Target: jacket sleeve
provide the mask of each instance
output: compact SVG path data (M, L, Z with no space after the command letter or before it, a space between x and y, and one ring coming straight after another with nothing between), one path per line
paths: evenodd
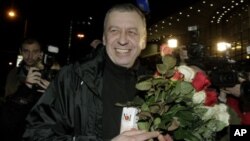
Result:
M23 135L23 141L40 141L45 140L62 141L67 141L78 140L77 137L74 137L74 99L72 95L72 90L70 87L69 83L71 83L70 79L70 73L64 70L60 71L59 75L53 80L48 88L44 94L32 109L28 115L26 119L27 123L26 125L26 129Z

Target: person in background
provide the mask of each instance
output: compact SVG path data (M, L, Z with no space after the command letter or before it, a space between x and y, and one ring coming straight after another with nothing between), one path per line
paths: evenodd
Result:
M219 102L220 102L224 103L228 105L228 109L230 116L230 125L250 125L250 99L250 95L249 90L250 86L250 82L247 77L249 76L239 75L238 80L239 83L238 83L231 87L227 87L221 88L219 90L219 94L218 98ZM229 136L230 130L229 132L230 128L228 127L226 128L217 134L217 140L222 141L226 141L230 140L230 134Z
M94 49L98 48L102 46L102 41L98 39L94 39L90 44L90 46L94 48Z
M233 87L229 87L223 88L220 89L220 94L218 98L220 101L225 103L237 113L237 118L230 118L233 120L237 119L240 121L236 124L249 125L250 125L250 101L250 95L249 91L250 87L250 82L247 75L244 75L238 78L239 83L234 85ZM231 122L235 123L234 121Z
M37 101L44 92L49 85L49 81L42 79L40 71L43 67L41 61L43 54L42 46L38 40L34 38L26 38L22 43L20 49L20 53L23 57L23 59L19 66L14 68L9 72L6 80L5 91L5 102L2 106L2 110L0 116L1 140L6 141L20 141L25 128L25 118L28 113L32 107Z
M97 140L129 141L133 140L140 141L156 138L161 141L173 139L169 136L164 136L157 132L149 132L133 129L120 133L122 107L114 105L119 102L126 102L133 99L137 92L135 86L138 76L147 73L140 64L138 57L141 52L146 46L146 24L145 15L135 6L131 4L122 4L115 6L108 11L105 17L104 23L103 42L104 47L98 49L93 53L92 58L83 62L76 62L63 67L55 79L51 82L50 86L26 118L27 122L26 130L23 136L23 140L65 140L63 141Z

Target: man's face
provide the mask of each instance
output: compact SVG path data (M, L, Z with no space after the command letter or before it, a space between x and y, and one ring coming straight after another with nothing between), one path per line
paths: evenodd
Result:
M141 51L141 50L145 48L146 33L145 26L140 16L135 12L123 12L115 11L109 14L106 26L104 28L103 43L106 47L106 50L108 55L113 62L117 65L129 68L133 65L136 59L139 55Z
M42 54L39 44L35 43L31 44L26 44L22 46L21 55L22 53L23 59L24 61L26 66L31 67L36 65L40 60L42 56Z

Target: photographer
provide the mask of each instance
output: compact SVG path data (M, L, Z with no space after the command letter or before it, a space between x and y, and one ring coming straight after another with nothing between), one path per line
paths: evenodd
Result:
M244 75L243 77L239 76L238 81L240 83L235 84L233 87L229 87L221 88L220 90L220 94L218 98L221 102L228 103L226 104L230 107L236 112L239 119L239 124L246 125L250 125L250 101L250 95L249 91L250 87L250 82L247 77L249 76ZM231 119L234 120L236 119ZM236 121L231 121L234 122Z
M44 66L42 63L43 53L42 46L37 39L30 38L26 38L21 45L20 52L23 57L23 59L19 66L12 69L9 73L7 77L5 89L5 102L2 108L0 115L0 120L1 124L0 125L2 137L3 141L20 141L25 128L25 118L30 110L47 88L50 82L42 77L42 73Z
M250 92L249 94L250 82L246 75L241 75L244 73L238 72L237 82L235 79L233 82L233 80L229 83L215 82L218 84L220 84L219 93L218 99L219 101L227 104L229 108L228 108L230 115L230 125L250 125ZM220 132L217 136L217 140L224 141L228 141L229 139L229 128L225 128L224 130ZM231 83L234 82L235 80L235 83Z

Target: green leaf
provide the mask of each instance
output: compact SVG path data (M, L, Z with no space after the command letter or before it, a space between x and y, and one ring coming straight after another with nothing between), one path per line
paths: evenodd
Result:
M170 111L169 110L167 114L172 114L170 115L175 116L178 111L182 111L185 110L185 107L178 104L177 104L173 106Z
M139 129L142 130L149 131L150 126L149 122L144 121L142 122L139 121L137 124Z
M195 135L192 131L185 129L180 128L174 132L174 139L177 140L193 141L203 141L202 139L196 136Z
M155 96L153 95L149 96L146 98L147 103L150 105L152 105L155 101Z
M182 94L187 94L191 93L194 89L191 83L190 82L182 81L181 81L180 85L180 89Z
M176 58L170 55L165 55L167 56L162 57L162 61L164 65L166 65L168 70L175 67L176 63Z
M146 98L147 97L154 95L155 91L156 90L152 89L148 91L147 92Z
M151 90L149 89L153 86L152 85L151 79L149 80L143 81L136 84L136 88L139 90L144 91Z
M164 102L166 95L167 94L163 91L161 91L159 95L159 101Z
M158 113L160 110L160 106L156 104L155 105L149 106L150 112L153 113Z
M180 111L176 113L176 115L179 119L180 124L181 122L181 127L188 127L186 128L196 127L192 125L194 125L194 123L196 124L199 122L196 120L202 120L199 118L195 117L195 115L193 115L193 111L192 110L188 111L190 110L186 110L184 111Z
M187 110L183 111L185 110L177 112L176 116L180 117L179 118L179 119L183 119L184 121L189 122L193 120L193 113L192 109L188 109L187 107Z
M154 119L153 124L153 125L157 125L157 126L161 123L161 119L158 117Z
M168 78L173 76L175 71L175 69L174 68L170 68L167 72L166 74L166 78L167 76Z
M164 64L157 64L156 66L157 70L160 74L164 74L163 75L167 73L168 69L166 65Z
M142 97L136 96L133 100L134 104L137 105L141 105L145 102L144 99L140 98Z
M159 101L159 99L160 91L162 90L158 89L155 91L155 101L154 99L155 102Z
M165 79L162 77L158 77L160 78L156 78L152 80L152 84L155 85L163 85L169 81Z
M150 110L147 104L145 103L143 103L142 107L141 105L141 110L144 111L150 111Z
M174 131L175 130L180 126L180 122L179 122L177 117L173 117L173 118L170 124L169 123L168 131Z
M148 120L153 118L150 112L141 111L143 112L139 112L137 115L139 118L139 120Z
M172 89L172 93L174 93L178 95L179 95L179 94L181 91L181 81L175 81L177 82L172 82L172 86L171 84Z

